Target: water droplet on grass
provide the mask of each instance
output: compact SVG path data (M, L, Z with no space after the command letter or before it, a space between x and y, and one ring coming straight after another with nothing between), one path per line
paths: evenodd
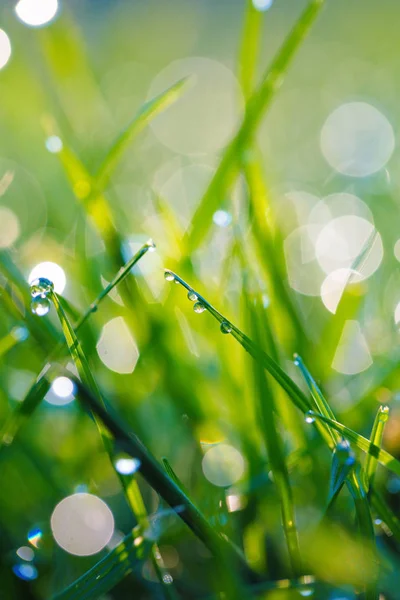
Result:
M190 301L194 302L198 300L196 293L192 290L188 292L187 297Z
M165 270L164 277L166 281L170 281L170 282L175 280L175 278L174 274L170 271Z
M311 424L315 422L315 418L309 411L305 416L305 422L309 424Z
M299 591L299 592L301 596L306 597L312 596L314 594L314 590L311 588L305 588Z
M22 563L22 564L13 565L12 569L15 575L19 578L25 581L30 581L36 579L38 574L37 568L32 565Z
M206 309L204 305L200 302L196 302L193 307L194 313L195 311L198 315L199 314L203 313Z
M156 251L156 245L152 239L149 239L147 243L148 250L149 252L153 252Z
M220 325L220 329L221 333L226 334L227 334L231 333L232 329L232 327L230 323L226 321L222 321Z
M130 475L135 473L140 468L141 464L140 459L133 458L127 455L120 455L116 457L114 462L115 468L117 472L123 475Z
M54 286L53 282L46 278L41 277L34 280L31 284L31 289L30 287L31 295L34 298L40 296L44 297L54 290Z
M37 296L32 299L31 306L32 313L37 315L38 316L44 316L48 314L49 313L51 304L49 299L47 297Z

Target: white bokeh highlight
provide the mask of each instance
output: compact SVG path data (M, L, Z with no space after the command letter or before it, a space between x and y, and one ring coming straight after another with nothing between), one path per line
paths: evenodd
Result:
M364 177L372 174L383 168L390 159L395 147L395 139L393 129L387 118L376 107L364 102L351 102L342 105L337 108L329 115L322 128L320 141L322 153L331 167L342 174L355 177Z
M86 493L77 493L63 499L54 509L50 521L52 533L57 544L67 552L77 556L88 556L100 552L109 542L114 532L114 518L112 512L104 501L94 495Z
M50 22L55 16L58 10L58 0L19 0L15 8L15 12L20 20L27 25L34 27L40 27Z
M49 261L40 263L33 268L30 273L28 279L29 285L35 280L39 278L46 278L53 282L54 286L54 291L59 294L62 294L66 286L66 276L64 270L57 264Z
M223 64L213 59L202 57L186 57L172 62L156 76L150 87L148 99L153 98L178 81L186 77L191 77L188 88L176 102L168 108L166 112L159 115L150 124L151 129L160 142L176 152L185 155L216 152L226 145L233 133L237 125L243 109L243 101L240 87L234 74Z
M243 475L245 468L245 462L243 457L239 451L233 447L227 444L218 444L210 448L203 457L202 466L204 476L213 484L220 487L227 487L237 482Z
M11 56L12 51L11 44L9 37L6 32L2 29L0 29L0 70L5 67L9 60Z
M317 260L324 272L328 274L337 269L351 268L357 259L360 263L356 268L364 280L369 277L379 268L383 258L383 246L380 234L375 230L374 225L365 219L352 215L346 215L332 220L322 229L317 238L315 248Z
M107 368L119 374L127 374L132 373L135 368L139 356L139 352L135 341L122 316L111 320L104 325L100 338L97 344L97 352L100 359Z
M0 248L9 248L16 242L20 235L20 223L18 218L16 214L9 208L4 206L0 206Z
M373 363L372 357L366 340L362 332L361 327L359 322L355 320L346 320L333 360L332 365L333 369L345 375L354 375L362 372L369 368Z

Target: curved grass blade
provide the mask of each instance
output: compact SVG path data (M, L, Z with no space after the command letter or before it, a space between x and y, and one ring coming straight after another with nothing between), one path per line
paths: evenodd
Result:
M191 230L186 240L187 249L190 253L198 247L205 237L211 224L213 214L225 197L228 190L238 175L240 157L254 134L262 118L283 81L286 72L299 47L310 30L324 3L324 0L312 0L302 13L265 74L261 83L249 99L246 105L245 117L238 131L226 149L216 172L193 217Z
M52 600L95 600L112 589L117 584L127 575L133 571L139 568L149 555L151 550L152 544L142 537L138 537L132 532L126 536L120 544L115 548L104 558L82 576L60 593L53 596Z
M276 362L233 324L218 311L202 296L173 271L166 269L165 272L166 276L170 281L175 280L189 292L197 297L199 303L221 324L228 328L230 333L254 359L260 362L264 367L287 393L293 402L301 411L306 412L309 410L310 404L309 400L300 389L284 371L279 366Z
M180 98L183 93L188 86L189 78L185 78L180 80L163 92L143 105L134 119L128 126L119 136L109 150L94 179L97 193L101 192L106 188L111 176L127 147L132 141L148 124L152 120L159 114Z
M326 422L330 427L334 429L356 445L360 449L366 453L371 455L381 464L391 471L400 476L400 461L386 451L382 449L371 441L337 421L312 411L308 411L307 415L308 415L310 419L317 419Z
M382 443L384 428L389 416L389 406L380 406L377 412L372 429L370 440L374 445L380 447ZM365 482L366 488L369 492L373 485L375 475L377 467L377 459L372 454L368 454L366 458L365 467Z

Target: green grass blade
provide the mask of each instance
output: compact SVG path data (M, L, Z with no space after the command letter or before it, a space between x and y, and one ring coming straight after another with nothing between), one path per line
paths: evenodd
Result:
M98 193L102 192L107 186L114 170L128 146L137 135L158 115L181 97L187 87L189 80L188 78L184 78L173 85L153 99L145 103L140 109L138 113L133 120L119 136L109 150L98 171L94 178L95 182L95 188Z
M309 411L307 415L311 423L313 419L323 421L353 443L360 449L366 453L371 455L381 464L391 471L400 476L400 461L389 453L373 443L371 441L339 422L317 413L313 411Z
M155 249L155 245L152 240L148 240L125 265L120 270L111 281L90 305L81 318L80 318L75 327L75 334L79 330L88 319L92 313L96 312L101 303L117 285L121 283L131 271L132 269L146 253Z
M356 468L351 473L348 479L348 486L354 500L362 546L365 559L365 568L369 570L365 572L365 580L366 582L364 592L365 600L378 600L377 583L377 578L378 574L375 536L371 512L366 491L363 482L363 476L360 468Z
M117 584L127 575L142 565L150 553L152 544L141 537L137 537L134 533L129 533L120 544L109 553L93 567L82 576L60 593L53 596L52 600L95 600L112 589Z
M38 377L28 392L25 398L11 414L6 421L0 435L0 450L5 446L9 446L13 441L16 435L25 422L28 421L35 410L48 392L51 386L49 378L51 371L47 367L42 374L38 376Z
M380 406L377 412L372 429L370 440L376 447L381 447L385 425L389 417L389 406ZM368 454L366 458L365 466L366 488L368 491L372 488L377 467L377 460L372 454Z
M325 0L312 0L301 15L266 72L261 83L249 99L246 105L245 117L237 133L225 151L217 170L193 217L191 231L186 241L187 249L189 253L195 250L205 238L212 221L212 216L226 196L227 192L237 176L242 153L251 140L265 113L282 83L286 72L299 47L311 28L323 5Z
M294 363L299 369L309 390L316 407L319 412L329 418L335 419L335 416L329 404L323 395L317 383L305 365L301 357L296 353L294 356ZM319 429L322 436L328 444L331 449L335 448L340 442L340 437L334 429L330 428L328 424L324 423L318 423Z
M256 9L252 0L247 0L246 3L244 26L240 51L239 64L239 80L245 99L249 98L253 90L258 53L262 22L262 12Z
M295 383L279 366L276 362L233 324L218 311L200 294L175 273L167 269L166 276L177 282L188 291L196 295L200 303L220 324L225 323L230 329L230 333L255 360L259 361L264 367L287 393L293 402L301 411L306 412L309 410L310 404L309 400Z
M355 458L350 446L347 442L339 442L337 445L333 454L331 471L329 495L326 513L330 511L343 485L355 466Z
M26 340L29 335L28 330L23 327L14 327L9 333L0 340L0 358L9 352L13 348L18 344Z
M139 460L141 464L140 471L146 480L172 509L183 506L184 510L177 511L178 515L209 549L219 562L226 567L226 560L234 564L238 564L245 575L250 579L254 579L254 575L248 565L244 562L225 538L216 533L199 510L186 495L166 473L140 440L132 433L128 432L119 419L102 405L86 386L68 374L77 387L78 393L77 397L87 409L94 414L101 421L120 448L132 457Z
M256 360L254 366L255 389L262 433L266 447L274 482L280 499L281 505L282 522L289 554L292 571L295 576L299 576L302 572L301 559L293 500L293 496L281 440L279 435L275 417L276 409L273 390L268 381L263 366ZM253 334L259 346L262 342L259 332L263 327L262 319L256 317L253 310L252 318Z

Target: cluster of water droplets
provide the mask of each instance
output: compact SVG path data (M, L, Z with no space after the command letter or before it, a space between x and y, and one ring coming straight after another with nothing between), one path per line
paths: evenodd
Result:
M207 309L204 303L200 300L198 296L194 290L190 289L187 294L188 301L194 302L193 309L195 313L200 314L206 311ZM179 279L175 276L173 272L165 269L164 276L166 281L173 282L177 284L181 283ZM224 320L220 324L220 331L224 334L228 334L232 332L232 325L228 321Z
M31 308L32 312L38 316L43 316L47 315L50 310L51 304L49 296L54 290L54 286L53 282L48 279L42 277L33 281L30 288L32 299L31 304Z

